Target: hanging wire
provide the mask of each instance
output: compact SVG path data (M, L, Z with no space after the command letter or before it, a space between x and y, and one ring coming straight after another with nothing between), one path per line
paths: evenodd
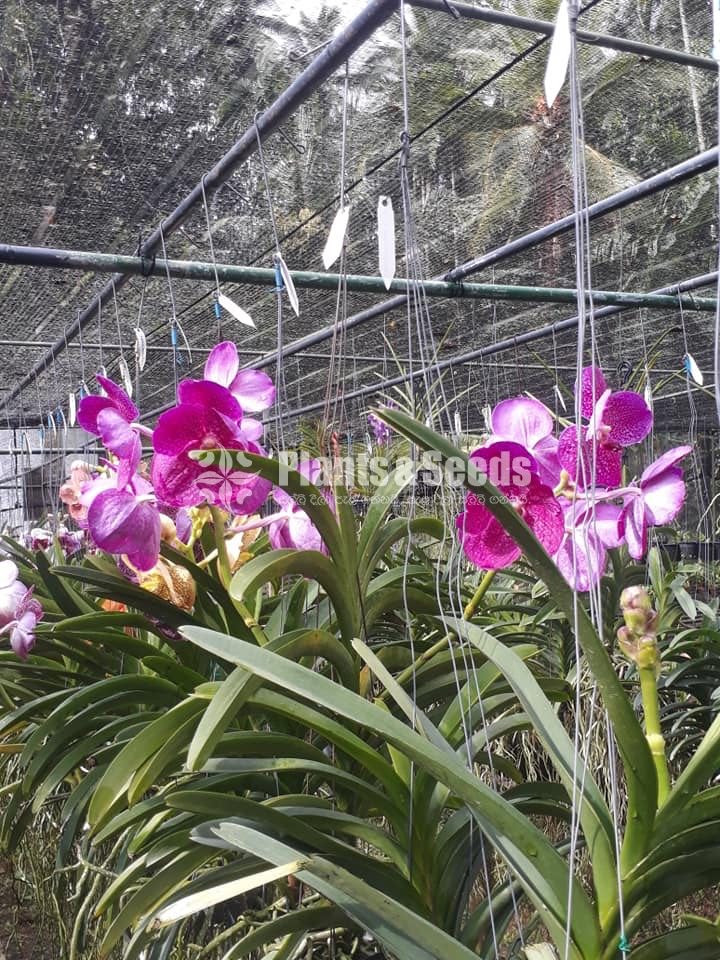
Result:
M207 228L208 240L211 258L215 279L216 291L214 305L214 311L217 322L217 329L218 341L223 340L222 331L222 310L219 302L220 288L214 244L210 219L209 208L207 201L205 185L206 173L201 178L201 185L203 201L203 205Z

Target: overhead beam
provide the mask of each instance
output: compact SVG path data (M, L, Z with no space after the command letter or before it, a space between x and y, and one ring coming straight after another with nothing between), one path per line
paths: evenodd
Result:
M581 215L591 220L624 208L642 199L716 168L720 151L716 147L696 155L617 193L611 195L583 209ZM517 253L533 247L548 239L574 229L575 214L557 220L469 261L449 270L436 279L461 280L486 267L499 263ZM289 343L283 347L283 357L288 357L332 338L337 330L346 331L407 305L407 297L402 295L391 298L346 318L340 325L332 324ZM262 358L246 365L259 368L274 365L277 361L277 351L271 351Z
M578 27L576 34L578 40L585 44L597 46L650 59L676 63L717 73L717 62L711 58L692 54L687 52L582 29ZM510 27L537 34L552 36L555 28L555 23L494 10L485 6L478 6L452 0L452 5L461 17ZM407 0L412 6L447 13L447 6L444 0Z
M198 261L156 260L149 263L142 258L96 252L0 244L0 263L50 268L160 277L170 276L179 279L214 282L215 278L228 283L276 288L276 275L273 269ZM396 278L388 283L378 276L354 275L307 271L290 271L296 288L336 291L341 283L349 292L365 294L384 294L389 291L406 292L411 289L431 298L503 300L529 302L577 303L577 291L573 288L555 288L536 286L470 283L454 280L413 281L403 278ZM599 291L593 291L593 302L598 305L620 305L668 310L681 307L687 311L716 311L716 301L692 296L664 295L622 291Z
M410 373L398 375L343 394L343 402L377 394L399 385L427 376L436 376L448 369L481 359L576 328L580 319L575 316L562 321L551 324L469 351L414 369ZM695 277L654 291L658 294L666 294L672 292L686 292L718 283L717 271ZM325 401L319 401L283 413L283 419L287 420L306 415L325 407ZM622 306L611 306L595 311L593 315L595 321L618 314L629 308ZM268 422L273 422L280 417L276 415L269 418Z
M257 119L192 190L158 226L142 244L137 254L150 258L171 234L181 227L194 208L203 202L203 196L210 197L250 155L257 151L257 139L265 140L284 122L398 9L397 0L370 0L363 10L327 45L283 92ZM99 307L110 301L117 290L127 282L130 274L116 274L103 288L55 343L45 356L35 364L31 371L0 401L0 409L4 409L50 365L56 356L64 350L67 340L75 337L96 313Z

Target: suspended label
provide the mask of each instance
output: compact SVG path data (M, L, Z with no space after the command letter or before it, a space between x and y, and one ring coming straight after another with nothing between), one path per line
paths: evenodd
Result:
M129 397L132 397L132 380L127 362L123 356L121 356L119 362L119 371L126 392Z
M256 326L250 315L239 306L231 299L222 293L217 293L217 301L220 306L229 313L242 324L254 328Z
M554 384L554 389L557 399L564 412L567 412L567 408L566 403L558 384Z
M292 308L298 318L299 316L299 303L297 293L289 270L281 254L278 251L275 255L275 261L280 270L284 285Z
M53 437L57 437L57 428L53 414L48 414L48 425L51 429Z
M567 0L561 0L547 62L544 83L546 101L548 108L552 107L567 77L571 51L571 40L569 14Z
M646 372L646 382L644 390L644 398L647 406L651 411L653 408L653 395L651 381L649 371L646 367L645 374Z
M68 399L69 419L69 423L71 427L75 427L77 416L76 397L74 392L70 392Z
M454 422L455 432L458 437L462 434L462 424L460 415L459 411L456 410L454 414Z
M389 289L396 272L395 221L394 212L391 198L387 196L379 196L377 216L378 222L378 233L379 265L380 273L387 289Z
M146 336L143 330L139 326L135 330L136 343L135 341L135 355L136 365L138 372L142 372L146 364L147 352L147 345Z
M335 216L322 255L323 264L326 270L336 262L342 253L343 246L349 218L350 205L340 207Z
M482 414L485 426L486 432L492 434L492 411L491 407L487 404L485 404L482 409Z
M684 359L684 364L686 372L697 385L704 386L704 376L691 354L687 353Z

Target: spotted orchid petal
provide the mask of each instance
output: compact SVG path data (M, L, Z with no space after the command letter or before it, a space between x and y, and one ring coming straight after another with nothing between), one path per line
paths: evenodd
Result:
M595 366L589 366L582 369L579 382L576 386L576 394L580 393L580 413L584 418L589 419L598 400L607 390L607 384L601 369Z

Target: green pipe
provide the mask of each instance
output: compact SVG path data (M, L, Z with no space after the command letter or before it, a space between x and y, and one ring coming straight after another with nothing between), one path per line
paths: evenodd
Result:
M51 268L164 277L202 281L214 283L216 274L220 282L271 287L275 286L275 273L273 269L194 261L152 259L103 253L17 246L0 244L0 263ZM428 297L500 300L575 304L577 299L576 289L472 283L457 281L429 280L414 285ZM310 271L291 271L293 281L297 288L335 290L342 281L350 292L370 294L407 293L411 281L400 278L393 280L388 287L380 277L336 274ZM684 310L715 312L716 299L694 297L690 294L679 295L651 294L620 291L592 291L593 305L618 305L673 310L681 306Z

